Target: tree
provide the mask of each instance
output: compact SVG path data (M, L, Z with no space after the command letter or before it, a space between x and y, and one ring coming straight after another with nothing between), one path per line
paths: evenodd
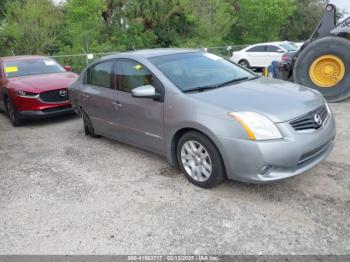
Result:
M319 21L325 5L328 0L67 0L58 5L54 5L52 0L0 0L0 48L1 55L11 54L11 49L16 54L40 54L57 55L89 53L100 53L158 47L203 47L245 44L277 40L294 40L299 41L307 39ZM81 69L86 63L84 56L61 60ZM223 48L219 53L227 55L227 51Z
M293 12L295 8L294 1L292 0L245 0L239 2L238 9L239 7L239 18L237 23L232 28L233 36L241 43L251 43L271 41L276 40L280 40L280 35L279 35L281 26L285 23L287 19Z
M4 13L4 17L0 29L0 35L3 40L3 46L7 49L5 52L10 53L11 50L17 54L35 54L48 52L52 47L59 36L59 26L61 22L61 14L55 7L50 0L33 0L21 1L16 0L6 3L6 9Z
M189 18L195 25L194 33L188 43L196 46L201 45L223 45L225 41L232 41L231 32L232 26L237 22L238 14L235 7L238 1L239 0L181 0L185 7L186 13Z
M101 0L68 0L63 7L65 28L65 33L68 38L66 42L70 42L70 46L77 50L85 50L89 52L94 42L98 41L101 34L102 23L103 19L102 17L102 13L105 8L105 3Z
M281 28L280 33L282 39L293 41L304 41L308 39L318 24L324 12L324 9L326 5L327 0L295 0L295 8L293 12L287 19L284 24Z
M187 18L183 7L179 1L169 0L128 0L125 5L125 17L127 24L131 26L136 25L140 25L144 28L145 32L153 32L156 37L156 41L155 44L165 47L179 45L182 38L187 37L190 33L192 24Z

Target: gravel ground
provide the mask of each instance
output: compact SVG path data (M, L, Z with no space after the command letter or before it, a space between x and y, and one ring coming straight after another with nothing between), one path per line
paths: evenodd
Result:
M338 128L336 146L331 155L321 164L303 175L270 185L250 185L230 181L208 191L190 184L178 170L170 167L164 158L106 138L96 139L84 136L81 118L69 117L31 123L19 128L13 128L2 112L0 116L0 254L293 254L350 254L350 142L349 138L350 118L349 101L331 105L336 115Z

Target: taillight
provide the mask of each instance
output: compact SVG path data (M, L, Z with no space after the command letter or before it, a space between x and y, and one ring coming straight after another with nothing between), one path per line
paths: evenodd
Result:
M285 54L283 54L281 60L283 62L290 60L289 56Z

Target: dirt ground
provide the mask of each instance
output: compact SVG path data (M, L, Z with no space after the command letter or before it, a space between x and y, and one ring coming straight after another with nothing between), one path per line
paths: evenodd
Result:
M19 128L13 128L4 114L0 112L0 254L350 254L350 135L350 100L332 105L337 121L337 136L335 149L327 159L315 168L297 177L270 185L249 185L231 181L209 190L205 190L190 184L178 170L170 167L164 158L106 138L96 139L84 136L81 118L69 117L31 123Z

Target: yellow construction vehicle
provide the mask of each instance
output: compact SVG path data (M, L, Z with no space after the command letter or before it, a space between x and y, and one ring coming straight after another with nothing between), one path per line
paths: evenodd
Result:
M311 36L297 52L290 58L279 64L279 69L281 73L277 73L277 77L285 80L289 80L309 87L315 89L323 94L326 99L331 102L335 102L343 100L350 96L350 16L340 23L336 24L336 7L330 3L326 8L325 12L320 22Z

